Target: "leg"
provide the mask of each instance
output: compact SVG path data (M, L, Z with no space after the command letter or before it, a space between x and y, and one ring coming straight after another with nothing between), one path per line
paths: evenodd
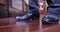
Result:
M48 5L48 11L46 15L46 17L45 15L42 21L44 23L58 23L59 19L58 15L60 14L60 5L59 7L60 3L59 4L60 0L51 0L53 4L54 5ZM47 1L47 3L48 3L48 2Z
M56 11L60 10L60 8L53 8L49 7L48 10L47 14L45 15L42 21L44 23L58 23L59 19L58 15L58 11L57 13Z
M37 0L29 0L29 10L25 15L20 17L20 16L15 18L18 20L27 20L37 18L39 18L39 10L38 12L39 6Z

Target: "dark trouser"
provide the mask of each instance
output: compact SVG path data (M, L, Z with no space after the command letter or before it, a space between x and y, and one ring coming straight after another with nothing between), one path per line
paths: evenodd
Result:
M35 19L39 18L39 7L38 0L29 0L29 12L32 12L33 13L33 17L31 18L35 17L33 18Z
M29 9L33 9L34 7L34 9L38 9L39 8L38 1L39 0L29 0L29 7L30 5ZM32 7L33 8L31 8L31 7Z

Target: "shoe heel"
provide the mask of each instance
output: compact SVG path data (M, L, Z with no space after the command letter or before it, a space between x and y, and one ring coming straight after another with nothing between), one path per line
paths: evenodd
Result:
M32 20L39 20L39 18L37 17L33 17Z

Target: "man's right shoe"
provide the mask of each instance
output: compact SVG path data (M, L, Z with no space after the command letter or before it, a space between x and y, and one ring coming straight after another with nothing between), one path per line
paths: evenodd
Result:
M47 0L48 7L47 10L48 8L47 13L44 17L43 16L42 23L49 23L53 24L54 23L58 23L59 19L59 16L58 16L60 13L60 0Z
M58 11L60 11L60 8L56 7L58 8L54 7L53 9L53 7L49 7L48 10L47 14L43 17L42 22L42 23L47 24L48 23L49 24L58 23L59 19L58 13L59 15Z
M50 24L58 23L59 19L58 15L52 14L48 14L45 16L44 17L42 20L42 23L47 24L47 23Z

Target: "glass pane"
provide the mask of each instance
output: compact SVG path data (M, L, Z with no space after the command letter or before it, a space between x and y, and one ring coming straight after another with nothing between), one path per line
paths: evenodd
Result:
M13 7L19 10L22 10L22 1L20 0L12 0L12 7Z
M25 4L24 0L10 0L9 3L10 1L9 5L10 3L9 8L10 16L13 17L20 16L26 13L28 9L27 7L29 7Z

